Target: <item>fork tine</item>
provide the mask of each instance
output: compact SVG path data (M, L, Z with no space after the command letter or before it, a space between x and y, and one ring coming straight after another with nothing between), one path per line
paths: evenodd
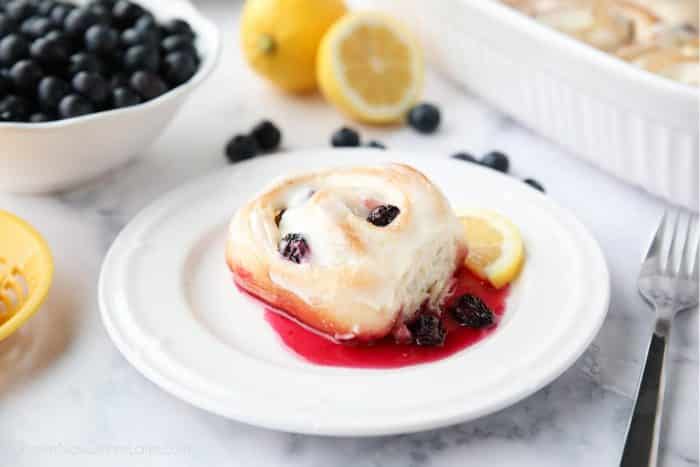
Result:
M668 211L665 211L657 229L655 235L649 248L646 257L647 260L656 257L656 266L659 271L663 269L663 265L661 261L661 252L663 245L663 241L665 234L668 215Z
M677 271L675 265L674 256L675 254L676 244L682 241L678 238L681 234L679 231L679 226L682 215L680 211L675 211L675 221L672 226L671 239L667 255L666 254L664 265L662 268L662 272L665 273L669 272L674 275L677 275Z
M693 237L694 227L697 223L697 220L695 216L689 215L686 227L686 231L685 240L682 251L680 263L680 276L683 278L690 278L692 264L694 257L692 249L694 244Z

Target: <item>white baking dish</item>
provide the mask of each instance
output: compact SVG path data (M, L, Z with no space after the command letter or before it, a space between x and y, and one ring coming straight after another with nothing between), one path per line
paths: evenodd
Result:
M448 75L531 128L616 176L678 204L698 211L698 89L648 73L545 26L494 0L371 0L372 7L387 9L413 26L421 35L429 56Z

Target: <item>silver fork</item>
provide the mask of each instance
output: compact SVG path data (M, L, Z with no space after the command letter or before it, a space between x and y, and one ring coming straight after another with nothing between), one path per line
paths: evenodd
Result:
M639 293L655 308L656 320L631 420L628 429L620 467L656 467L657 461L665 385L664 366L672 323L676 313L698 305L698 270L700 259L698 232L698 217L679 210L664 215L643 263L638 281Z

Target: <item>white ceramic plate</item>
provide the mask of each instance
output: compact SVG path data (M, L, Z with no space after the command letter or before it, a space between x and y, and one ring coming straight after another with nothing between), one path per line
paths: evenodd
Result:
M609 274L599 246L579 222L545 196L516 179L465 162L397 152L365 149L335 150L326 149L258 158L232 167L179 188L145 209L118 236L104 262L99 283L99 300L104 324L117 347L140 372L165 390L197 406L229 418L269 428L300 433L355 436L410 432L461 422L493 412L526 397L556 378L581 355L601 326L609 304ZM264 319L264 311L235 290L223 257L227 223L235 210L274 178L290 172L339 165L370 164L383 160L404 161L425 172L445 193L455 207L477 206L495 209L510 217L521 229L527 249L527 263L509 298L505 318L495 333L474 346L438 362L391 370L359 369L318 366L306 362L286 349Z

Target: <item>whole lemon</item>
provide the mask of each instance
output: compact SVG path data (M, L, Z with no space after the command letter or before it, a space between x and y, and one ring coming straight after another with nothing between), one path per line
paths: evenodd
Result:
M298 93L311 91L316 88L316 55L321 39L330 26L346 12L346 8L342 0L247 0L244 6L241 21L241 44L245 57L254 70L288 92Z

